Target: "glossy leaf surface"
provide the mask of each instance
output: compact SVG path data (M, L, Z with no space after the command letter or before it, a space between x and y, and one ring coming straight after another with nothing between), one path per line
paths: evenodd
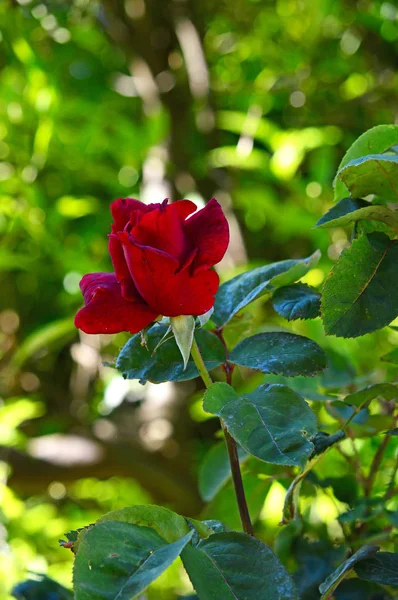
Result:
M231 387L224 383L216 383L207 390L204 399L204 410L216 414L223 419L231 435L247 452L268 463L284 465L295 465L302 466L315 448L308 438L316 433L316 419L314 414L301 396L286 386L277 384L273 385L262 385L253 392L240 396Z
M305 284L299 283L289 286L283 287L278 289L273 296L272 301L273 306L277 313L288 320L307 319L317 318L320 314L320 305L321 293Z
M259 540L242 533L218 533L201 542L195 547L188 545L182 554L183 563L186 569L200 600L257 600L264 598L283 600L298 600L299 596L291 577L283 566L272 552L269 547Z
M316 251L313 255L305 259L293 260L286 260L248 271L232 279L221 285L217 293L212 320L220 326L225 324L236 314L247 305L259 297L269 295L278 288L293 283L305 275L309 270L315 266L320 257L320 252Z
M198 372L192 358L189 359L185 370L180 351L174 339L169 339L160 346L152 356L152 352L167 331L167 327L160 325L156 325L148 331L147 339L148 349L141 345L141 338L139 334L133 336L122 349L117 359L116 365L126 379L138 379L144 383L148 380L157 383L168 381L184 381L198 377ZM208 370L212 370L224 362L225 358L225 352L223 346L216 336L203 329L198 329L195 334L198 345Z
M316 343L309 339L295 334L280 332L271 332L269 333L261 333L246 339L239 343L232 351L229 358L230 362L242 366L259 370L264 373L282 374L290 377L299 375L312 376L326 367L326 356L324 352Z

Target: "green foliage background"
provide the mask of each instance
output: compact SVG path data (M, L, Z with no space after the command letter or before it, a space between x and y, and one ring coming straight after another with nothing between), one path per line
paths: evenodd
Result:
M11 587L30 571L44 572L70 587L72 555L56 545L64 531L90 523L107 511L135 503L158 502L189 516L226 517L230 526L239 528L232 496L227 486L204 511L196 482L199 464L213 443L218 424L202 411L200 386L188 383L139 386L137 382L127 383L101 360L112 362L127 335L90 337L75 332L72 319L82 301L77 282L84 273L111 269L106 240L110 228L109 203L117 197L134 196L157 203L165 196L204 201L216 195L230 218L232 237L231 249L219 269L224 280L246 268L288 258L302 258L320 248L324 258L303 280L317 287L349 240L350 230L339 228L328 231L311 229L332 203L332 180L344 152L366 128L397 120L397 11L392 3L375 0L300 0L212 2L208 0L49 1L3 1L0 5L0 345L2 399L0 410L1 527L0 532L0 595L7 598ZM329 387L346 386L346 390L394 376L377 361L398 339L393 329L353 340L324 339L320 319L310 323L295 322L290 330L311 337L333 352L334 368L328 371ZM347 465L339 453L330 454L317 475L347 482L344 490L316 488L313 481L306 484L302 509L312 538L339 539L342 530L335 519L358 494L358 484L347 476ZM278 531L284 492L292 472L278 468L274 479L254 466L245 479L260 536L270 542ZM287 325L272 309L259 301L225 333L233 340L248 326L255 332ZM170 599L191 589L176 564L154 586L148 597ZM381 437L361 439L351 458L367 468ZM376 486L385 487L393 454L391 447ZM248 389L265 378L241 373L241 387ZM320 405L318 418L327 425L329 416Z

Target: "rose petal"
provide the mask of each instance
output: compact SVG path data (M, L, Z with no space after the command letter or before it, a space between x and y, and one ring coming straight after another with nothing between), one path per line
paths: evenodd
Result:
M159 313L155 313L136 293L136 300L132 302L126 301L121 294L121 287L113 273L91 273L83 277L80 284L86 306L79 311L75 318L75 326L88 334L111 334L126 331L133 333L137 333L156 319Z
M137 210L141 212L146 212L148 206L138 200L130 198L119 198L112 203L110 207L111 212L114 222L111 230L115 233L123 230L126 225L130 220L130 216L132 212Z
M197 271L211 267L221 261L227 249L229 242L229 228L227 220L220 205L215 198L212 198L205 207L185 221L184 226L184 233L189 236L193 247L198 247L199 251L194 262L194 270Z
M126 279L130 279L130 273L127 265L125 259L122 246L118 237L115 232L109 235L108 250L111 258L116 276L117 280L119 283Z
M167 253L176 258L181 259L191 250L190 244L183 231L183 224L187 216L196 210L196 205L188 200L181 200L168 205L164 203L157 209L143 215L132 229L131 232L140 245L152 247Z
M154 312L167 316L192 315L198 315L206 312L214 305L214 297L218 288L219 280L218 275L213 271L201 271L193 276L190 268L179 271L179 263L175 258L164 252L150 247L140 245L125 232L119 235L123 246L127 264L135 284L139 292Z

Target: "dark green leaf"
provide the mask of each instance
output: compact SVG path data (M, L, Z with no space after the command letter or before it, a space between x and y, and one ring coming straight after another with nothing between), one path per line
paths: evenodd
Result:
M373 194L388 202L398 202L398 157L395 155L389 155L371 154L351 161L338 172L337 176L345 185L354 197L362 197Z
M398 126L394 125L379 125L370 129L360 136L351 146L343 158L339 166L338 172L352 160L370 154L380 154L386 151L398 143ZM335 184L335 192L334 196L337 201L347 196L347 189L342 181L336 179Z
M375 556L363 561L354 567L357 575L362 579L395 587L398 586L398 553L380 552Z
M381 360L385 362L388 362L394 364L398 364L398 348L396 348L390 352L382 357Z
M335 227L345 227L356 221L363 220L369 220L380 221L394 228L398 226L398 217L391 209L384 205L371 204L359 198L345 198L333 207L317 222L316 227L330 228Z
M193 530L179 540L169 544L154 530L149 528L119 521L105 521L97 524L91 529L86 532L80 543L75 561L74 572L75 600L131 600L143 591L147 586L161 575L165 569L169 567L180 554L193 535Z
M273 306L277 313L288 320L305 319L317 318L320 314L320 302L321 296L319 292L305 284L299 283L289 286L283 287L278 289L273 296L272 301Z
M36 579L31 579L21 582L13 588L11 594L18 600L72 600L73 596L72 592L51 579L44 575L37 575Z
M386 383L377 384L371 385L363 389L349 395L344 398L345 403L353 405L357 407L362 406L362 408L366 408L372 400L380 396L387 400L398 399L398 388L392 384Z
M348 573L354 568L355 564L374 555L378 552L379 548L378 546L370 545L365 545L345 561L320 585L318 590L322 593L322 598L328 598Z
M231 435L247 452L268 463L286 465L303 465L313 451L313 445L308 438L316 433L316 417L303 398L288 387L281 385L262 385L253 392L240 397L231 387L224 383L215 383L207 391L204 398L204 410L216 414L223 419Z
M354 241L351 247L345 250L327 278L323 289L322 302L322 316L326 333L342 337L356 337L370 332L389 324L398 314L398 295L396 291L396 284L398 257L398 242L390 240L386 235L379 233L364 235Z
M326 367L326 356L323 350L313 341L302 336L283 332L272 332L268 333L261 333L246 339L241 342L233 349L229 358L230 362L253 369L257 369L265 373L283 374L290 377L299 375L312 376Z
M387 435L398 436L398 428L395 428L393 429L388 430L384 433Z
M224 485L231 475L229 460L225 442L214 445L205 457L201 465L199 473L199 480L198 484L200 493L203 499L207 502L213 499L213 498ZM238 447L238 452L240 461L244 460L247 456L246 452L242 449Z
M278 288L293 283L305 275L318 261L320 257L319 250L306 259L294 260L286 260L248 271L232 279L221 285L217 293L212 320L220 326L225 324L236 314L247 305L256 299L262 296L269 295Z
M269 548L261 541L242 533L231 532L229 533L218 533L201 542L195 547L187 545L182 554L183 563L186 569L200 600L258 600L262 598L285 600L298 600L298 593L290 576L283 566Z
M198 377L198 372L192 358L188 362L185 370L180 352L174 339L169 339L160 346L152 357L152 352L167 330L166 326L156 325L148 331L147 340L149 351L141 345L141 339L139 334L134 335L122 349L117 359L116 365L126 379L138 379L142 382L150 381L157 383L168 381L184 381ZM214 369L225 361L225 351L223 346L216 336L203 329L197 329L195 337L208 370Z

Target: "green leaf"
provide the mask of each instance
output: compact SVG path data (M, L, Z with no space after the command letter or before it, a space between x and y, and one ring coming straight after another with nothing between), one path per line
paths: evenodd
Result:
M144 384L147 380L157 383L168 381L183 381L195 378L199 375L193 360L189 359L185 371L179 349L174 339L169 339L160 346L152 356L152 352L167 330L167 326L155 325L148 332L147 338L148 350L141 345L141 339L139 334L134 335L122 349L117 359L116 365L126 379L140 379ZM211 370L217 367L225 361L225 351L223 346L216 336L203 329L197 329L196 334L196 339L207 368Z
M356 573L361 579L396 587L398 586L398 553L380 552L376 556L367 559L358 564L354 568Z
M75 600L131 600L143 591L169 567L180 554L193 535L193 530L179 540L169 544L153 529L120 521L105 521L97 524L86 532L80 543L76 556L74 568L74 582Z
M344 402L359 407L366 408L374 398L381 396L386 400L398 399L398 388L390 383L381 383L372 385L349 395L344 398Z
M293 285L284 287L278 289L273 296L272 301L273 306L277 313L288 320L305 319L317 318L320 314L320 303L321 295L319 292L305 284L298 283Z
M277 384L273 385L262 385L254 391L243 396L239 396L232 387L224 383L215 383L206 392L204 398L204 410L218 416L223 419L231 435L247 452L268 463L282 465L303 466L315 448L308 438L316 433L316 419L314 414L301 396L286 386Z
M245 534L232 532L214 534L206 540L201 541L197 546L187 545L182 554L182 560L200 600L213 600L217 598L224 600L258 600L264 598L286 600L298 600L299 596L291 577L269 548L261 541Z
M342 337L357 337L388 325L398 314L398 295L396 291L397 266L398 262L398 241L392 241L383 233L373 233L368 235L364 235L353 241L352 245L343 252L339 260L331 271L324 284L321 307L323 322L327 334Z
M371 154L351 161L338 172L337 176L345 185L354 197L361 197L373 194L388 202L398 202L398 156L394 155L389 155Z
M267 333L261 333L246 339L241 342L233 349L229 358L230 362L253 369L257 369L264 373L282 374L290 377L299 375L312 376L326 367L326 356L323 350L313 341L302 336L283 332L271 332Z
M398 226L398 218L395 212L383 204L381 205L371 204L359 198L344 198L336 205L329 210L317 223L315 227L331 228L334 227L345 227L356 221L363 220L370 220L381 221L393 228Z
M355 564L362 560L369 558L378 552L379 548L378 546L370 545L365 545L345 561L319 586L319 591L321 592L322 596L321 600L329 598L339 584L350 571L354 568Z
M170 318L170 323L177 345L180 350L183 359L184 371L186 369L190 355L192 346L195 327L195 320L193 316L185 315Z
M100 518L97 523L112 521L118 521L152 528L164 539L169 543L177 541L189 532L190 530L185 518L166 508L154 505L135 505L107 513Z
M200 493L203 500L207 502L213 499L218 492L224 485L231 475L230 465L226 446L224 442L214 445L205 457L200 467L198 484ZM246 452L238 447L238 453L241 463L247 456Z
M382 361L387 362L394 364L398 364L398 348L395 348L395 349L388 353L382 357L381 358Z
M346 153L339 166L338 172L352 160L370 154L380 154L388 150L393 146L398 144L398 126L394 125L379 125L370 129L360 136L352 145ZM335 184L335 191L334 196L337 201L347 196L347 189L342 181L336 179Z
M306 274L309 270L315 266L320 257L320 252L318 250L308 258L296 260L286 260L248 271L232 279L221 285L217 293L212 320L220 326L225 325L233 316L250 303L262 296L269 296L279 287L285 286L295 282Z

